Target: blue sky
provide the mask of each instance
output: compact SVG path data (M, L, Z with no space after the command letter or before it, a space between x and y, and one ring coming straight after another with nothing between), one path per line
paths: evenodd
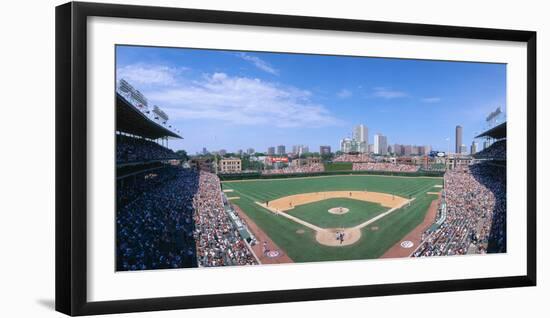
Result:
M338 150L340 139L350 136L353 126L364 123L369 129L369 143L373 143L374 133L382 133L388 137L388 143L431 145L433 149L447 151L447 137L451 138L451 150L454 149L454 130L456 125L462 125L464 130L463 142L469 146L475 134L484 130L486 116L499 106L506 111L506 65L499 64L313 55L125 46L117 46L117 79L124 78L148 98L150 105L158 105L169 115L171 124L180 130L184 140L171 140L169 146L175 150L184 149L193 154L205 147L209 150L225 149L231 151L253 147L258 151L266 151L268 146L306 144L313 151L318 151L320 145L331 145L333 150Z

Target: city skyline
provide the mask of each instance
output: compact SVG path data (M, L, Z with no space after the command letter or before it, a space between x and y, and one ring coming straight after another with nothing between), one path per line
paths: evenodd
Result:
M387 140L387 136L385 136L379 132L373 135L373 143L367 143L368 139L368 125L360 124L353 127L351 138L345 137L340 142L340 149L332 151L330 146L324 145L320 145L318 152L315 149L309 150L309 146L304 144L294 144L290 147L293 151L286 151L286 145L268 146L266 151L259 149L255 152L264 154L268 156L277 156L291 154L316 153L323 154L339 152L348 153L348 152L371 153L378 155L386 155L390 153L400 155L428 155L432 150L432 145L419 143L407 144L401 144L397 142L392 143ZM235 151L226 151L226 149L212 149L209 153L215 153L223 155L226 153L242 154L242 148ZM461 141L461 125L455 126L455 143ZM478 149L478 143L473 139L470 149L470 154L474 154ZM457 149L461 150L458 153L465 154L468 153L463 150L464 144L456 145ZM383 141L381 146L377 146L377 138L381 137ZM204 147L202 152L198 152L195 154L205 154ZM282 153L276 148L283 147ZM450 153L457 153L453 151L449 148ZM446 150L440 149L438 151L446 152ZM487 145L483 145L484 148L478 150L484 149ZM379 151L386 148L386 151ZM251 154L249 150L247 154ZM368 150L370 146L372 149Z
M484 118L498 106L506 111L506 67L502 64L496 64L330 56L144 47L117 46L117 79L125 79L144 94L152 105L158 105L170 118L169 122L181 132L184 140L170 140L168 146L175 150L183 149L192 154L199 152L204 148L211 150L225 149L229 152L250 148L263 153L271 146L284 145L289 149L295 145L306 145L312 152L322 146L330 146L333 152L340 148L340 140L353 134L353 127L363 124L372 132L380 132L387 137L387 144L431 145L434 150L447 151L448 138L453 138L456 125L463 126L463 144L471 144L474 136L486 128ZM369 136L368 145L375 141Z

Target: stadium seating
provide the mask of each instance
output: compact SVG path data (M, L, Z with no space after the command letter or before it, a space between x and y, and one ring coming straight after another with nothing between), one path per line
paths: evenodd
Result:
M136 162L142 162L156 160L176 159L177 155L173 151L147 139L135 138L122 135L117 135L116 140L116 164Z
M419 170L419 166L402 164L384 163L353 163L353 171L376 171L399 172L416 172Z
M371 162L373 161L368 154L341 154L333 159L332 161L335 162Z
M505 140L500 140L492 144L492 145L485 149L475 154L474 157L478 159L487 159L506 160L506 140L504 139Z
M262 172L263 175L284 174L291 174L310 173L321 172L325 171L324 166L323 164L319 163L313 163L315 164L311 164L297 167L286 167L278 169L264 170Z
M219 179L216 175L207 172L168 166L161 169L136 175L131 185L118 187L119 205L117 211L117 267L118 271L208 266L239 265L254 264L255 260L224 209Z
M473 164L463 170L452 170L445 173L445 183L444 198L447 208L445 221L439 227L431 228L423 234L423 243L416 251L413 256L417 257L428 256L478 254L490 252L506 252L506 178L505 167L493 165L488 163Z
M214 174L202 171L199 174L199 185L197 194L193 200L193 205L195 209L194 217L195 229L195 235L197 251L197 257L199 265L204 267L232 265L251 265L256 263L256 261L240 236L237 229L230 219L224 207L220 183L218 177Z
M193 211L193 198L198 189L198 174L176 168L166 168L159 182L151 183L143 179L144 184L148 185L129 187L127 188L142 188L142 193L127 205L120 207L117 211L117 271L190 267L196 267L196 257L194 236Z

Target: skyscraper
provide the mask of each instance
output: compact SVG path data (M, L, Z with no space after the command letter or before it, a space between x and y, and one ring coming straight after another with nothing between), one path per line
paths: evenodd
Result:
M393 149L393 153L394 151L395 155L403 155L403 146L400 144L394 144Z
M360 152L365 153L363 152L368 152L368 127L367 127L362 124L361 124L354 127L352 139L356 142L358 147L357 151Z
M275 147L268 147L267 153L270 157L271 156L275 155Z
M361 124L355 127L354 128L353 135L353 139L354 139L359 142L368 142L368 127L365 126Z
M462 140L463 130L462 126L458 125L457 124L455 131L455 153L460 154L462 150L461 148L463 143Z
M319 151L321 155L327 155L331 153L331 146L320 146L320 151Z
M406 156L410 156L412 151L412 146L410 145L403 145L402 148L402 154Z
M309 153L309 147L305 145L294 145L292 148L292 153L295 154L300 154Z
M378 154L383 155L387 155L388 148L387 141L387 137L383 135L380 135L379 137L379 141L380 153Z
M388 148L387 141L387 137L379 133L374 135L374 153L377 154L382 155L386 155L387 153Z
M356 152L357 150L356 144L355 140L348 138L343 138L340 143L340 148L341 152L345 153Z
M362 146L363 144L366 150L366 144L364 143L360 143L354 139L349 138L345 138L341 140L340 145L340 150L344 153L355 153L360 152Z
M285 155L286 153L285 147L284 145L280 145L278 146L277 147L277 155Z

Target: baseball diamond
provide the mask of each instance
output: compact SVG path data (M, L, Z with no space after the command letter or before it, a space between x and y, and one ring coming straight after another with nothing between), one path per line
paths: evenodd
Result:
M231 199L232 204L238 207L238 211L245 214L287 255L295 262L303 262L337 260L370 259L381 257L388 250L423 222L432 201L437 200L442 183L442 178L434 177L409 177L366 175L336 175L336 176L230 181L221 182L225 191L229 190L240 199ZM347 213L330 213L329 209L347 209Z

